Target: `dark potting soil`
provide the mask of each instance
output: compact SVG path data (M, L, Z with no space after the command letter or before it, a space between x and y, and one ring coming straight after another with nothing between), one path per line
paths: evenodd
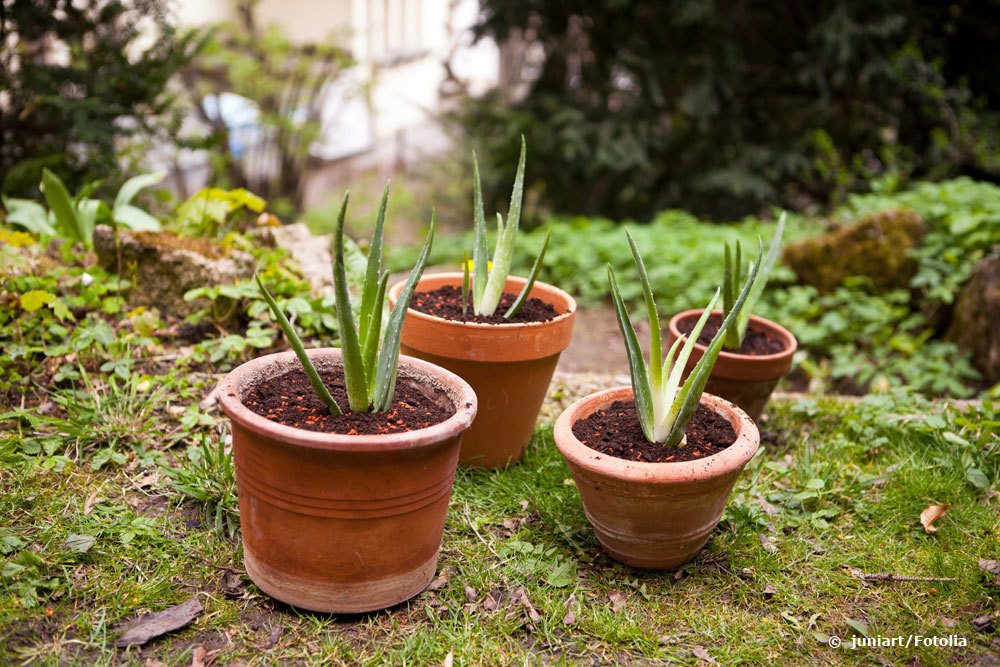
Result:
M421 384L407 377L398 377L392 408L385 413L350 412L342 371L320 371L321 379L345 414L333 417L323 402L315 392L303 369L295 369L286 373L261 382L248 391L241 402L253 412L272 421L305 430L346 435L372 435L412 431L443 422L455 414L455 408L450 399L441 389Z
M753 356L760 356L780 353L786 348L783 340L765 331L756 329L751 321L740 347L735 353ZM707 347L721 326L722 320L721 315L712 315L702 330L698 338L698 343ZM697 322L698 316L693 316L677 322L679 331L686 335L690 334ZM732 351L724 347L723 351Z
M642 462L680 462L697 460L723 451L735 442L736 434L730 423L711 409L699 405L693 418L686 430L686 442L683 446L673 447L650 443L643 434L634 401L614 401L608 408L598 411L574 424L572 430L579 441L593 450L621 459Z
M529 298L512 318L507 319L502 316L516 299L516 294L504 292L495 313L489 316L478 316L473 314L471 295L465 317L462 312L462 291L460 286L446 285L431 291L415 292L411 300L410 307L417 311L454 321L491 324L500 324L544 322L554 319L558 314L553 306L537 298Z

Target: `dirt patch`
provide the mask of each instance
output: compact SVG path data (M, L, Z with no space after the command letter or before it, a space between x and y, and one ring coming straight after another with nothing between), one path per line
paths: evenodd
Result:
M474 315L470 298L467 304L467 312L463 315L462 309L462 289L458 286L446 285L431 291L414 293L409 307L417 311L454 321L490 324L503 324L545 322L553 319L559 315L553 306L537 298L529 298L515 316L508 319L503 316L517 298L516 294L505 292L494 314L487 316Z
M249 390L243 402L254 413L281 424L311 431L349 435L369 435L405 432L428 427L446 420L455 414L455 407L443 391L434 387L423 385L403 376L398 379L391 409L385 412L349 412L347 394L341 371L320 371L322 380L339 406L345 411L343 415L334 417L314 390L303 369L296 369L261 383Z
M642 462L680 462L697 460L723 451L735 441L736 434L729 421L706 407L699 405L694 416L686 431L687 443L682 446L672 447L651 443L645 438L640 425L634 401L614 401L608 408L595 412L585 419L577 421L573 426L573 433L582 443L594 450L621 459Z
M722 348L726 351L752 356L761 356L781 353L785 348L784 341L766 331L755 328L753 322L749 325L739 350L734 351ZM719 315L712 315L700 333L697 343L708 346L721 326L723 318ZM692 316L678 322L678 329L685 335L691 334L699 316Z

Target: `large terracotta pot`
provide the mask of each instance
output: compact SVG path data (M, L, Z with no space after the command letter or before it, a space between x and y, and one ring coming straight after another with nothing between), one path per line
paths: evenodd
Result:
M797 346L797 340L791 332L770 320L751 315L749 328L766 332L782 341L784 348L780 353L759 356L734 353L723 350L718 356L705 389L709 393L722 397L740 407L755 421L759 419L778 381L790 371ZM678 327L679 323L688 319L696 319L702 315L703 309L686 310L671 318L668 328L667 343L668 347L682 335ZM706 346L697 343L685 367L685 378L706 351ZM714 310L714 314L722 315L722 310Z
M475 416L477 400L470 386L454 374L417 359L400 357L399 376L445 390L457 412L444 422L416 431L375 436L319 433L278 424L256 414L243 405L241 398L257 383L301 366L293 351L258 358L236 368L223 381L219 395L222 407L231 420L245 567L250 577L262 591L281 601L310 610L337 613L355 613L381 609L402 602L423 590L434 576L462 435ZM308 354L318 368L340 366L340 349L313 349Z
M556 445L566 460L580 493L586 515L603 547L616 560L636 568L665 569L676 567L693 558L706 542L721 517L731 490L740 472L759 447L759 432L743 410L720 398L704 393L701 403L729 420L737 434L736 441L728 448L714 455L690 462L653 463L628 461L598 452L581 443L572 432L573 424L616 401L633 399L631 387L620 387L597 392L574 403L558 418L554 431Z
M476 467L502 467L519 460L531 439L535 423L561 352L569 345L576 311L575 299L562 290L536 281L530 295L551 304L559 315L549 322L499 325L468 323L448 320L409 309L404 321L401 351L450 370L469 382L479 399L479 410L473 425L463 439L460 457L461 465ZM446 285L462 285L462 273L443 273L424 276L418 284L417 291L430 291ZM504 291L519 293L526 281L522 278L508 277ZM394 306L403 285L400 281L389 290L389 302Z

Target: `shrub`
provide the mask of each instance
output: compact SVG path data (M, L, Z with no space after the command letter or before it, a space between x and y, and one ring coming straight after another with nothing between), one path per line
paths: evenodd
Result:
M998 6L974 2L922 3L911 0L827 3L752 3L736 0L709 3L698 0L553 3L540 0L485 0L477 34L505 40L513 35L531 44L515 76L527 83L471 101L458 116L480 152L498 164L484 164L484 173L507 174L516 162L516 138L523 133L532 148L534 166L526 183L529 203L535 195L551 212L644 219L671 206L726 219L757 211L765 203L797 208L863 188L871 177L890 172L935 178L962 172L1000 178L1000 89L990 61L979 54L993 52ZM485 182L488 203L498 200L503 183Z
M73 192L95 179L121 183L119 153L123 141L154 135L179 119L173 113L174 98L167 83L201 46L197 33L181 34L168 24L164 0L83 0L75 3L62 0L35 0L0 4L0 189L9 196L37 196L43 168L52 169Z

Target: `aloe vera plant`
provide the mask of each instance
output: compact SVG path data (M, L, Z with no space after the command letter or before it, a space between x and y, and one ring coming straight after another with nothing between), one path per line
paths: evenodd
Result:
M729 350L738 350L741 346L747 330L752 312L768 281L781 249L781 241L787 215L783 212L779 218L776 229L759 269L759 278L755 281L743 307L737 318L735 325L727 331L723 346ZM740 244L737 240L734 252L728 243L725 246L723 277L723 314L727 317L736 305L736 299L743 274L743 267Z
M526 158L526 143L522 135L520 154L506 222L500 213L496 212L497 224L497 236L491 262L488 256L488 244L480 174L475 152L473 152L474 196L474 228L473 273L471 277L471 286L474 315L492 316L498 308L511 267L519 226L523 195L524 173ZM547 235L536 258L527 281L513 303L504 313L503 317L509 319L518 313L526 301L540 270L549 239Z
M416 285L422 274L431 251L436 220L433 211L429 232L416 264L404 286L383 330L384 301L388 275L382 264L383 233L389 189L388 184L383 192L370 245L363 283L357 324L354 318L347 286L344 244L344 223L349 197L346 193L338 215L333 237L333 275L336 305L341 343L344 380L350 411L355 412L384 412L390 408L395 391L401 332L404 317ZM331 395L308 356L295 330L259 276L255 275L258 286L274 317L301 363L314 389L334 417L343 414L343 409Z
M644 358L619 289L613 268L608 264L608 276L617 320L625 342L630 371L634 399L643 433L650 442L673 446L681 444L687 427L694 415L714 364L722 348L724 337L735 324L753 289L760 274L762 248L750 269L748 277L718 331L686 380L681 382L685 367L699 336L721 295L718 289L690 334L675 341L664 358L658 312L649 282L644 262L631 234L626 232L640 279L650 328L650 359L648 364Z

